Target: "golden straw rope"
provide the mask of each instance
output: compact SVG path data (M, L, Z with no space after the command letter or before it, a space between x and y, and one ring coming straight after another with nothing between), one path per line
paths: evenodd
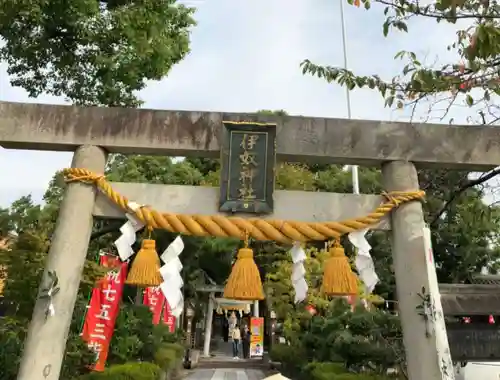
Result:
M146 206L140 208L135 211L135 217L148 227L165 229L171 232L197 236L233 237L241 239L246 234L255 240L268 241L275 241L281 243L288 243L300 241L337 239L344 234L364 229L377 223L389 212L403 203L420 200L425 196L425 191L415 191L413 192L399 192L383 193L387 200L368 215L339 222L308 222L281 220L271 220L254 218L229 217L218 215L189 215L166 213L161 213ZM96 185L99 190L126 212L132 212L128 207L128 199L115 191L102 175L98 175L86 169L76 168L63 169L64 176L67 182L73 182L77 181Z

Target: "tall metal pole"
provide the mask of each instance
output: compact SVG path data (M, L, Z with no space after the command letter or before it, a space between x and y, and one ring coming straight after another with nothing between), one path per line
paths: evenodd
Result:
M339 0L340 4L341 29L342 33L343 58L344 62L344 69L348 69L346 34L346 24L344 14L344 6L343 2L346 0ZM358 165L351 165L352 182L353 190L353 194L359 194L359 188ZM348 120L352 118L351 108L350 93L349 89L346 86L346 104Z

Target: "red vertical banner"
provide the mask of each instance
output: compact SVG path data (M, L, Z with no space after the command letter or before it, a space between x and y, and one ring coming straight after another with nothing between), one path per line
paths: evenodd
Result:
M176 318L172 313L171 309L167 300L165 300L163 314L163 323L169 326L169 330L171 333L175 332L176 322Z
M102 371L104 370L107 357L121 300L128 267L128 263L123 263L116 257L103 255L100 259L100 264L105 267L110 269L104 277L93 290L91 300L89 304L82 334L83 339L96 354L96 361L93 369L96 371Z
M162 311L163 306L166 300L164 294L161 292L160 287L149 287L145 289L144 295L143 304L149 307L153 315L153 324L157 325L160 322Z

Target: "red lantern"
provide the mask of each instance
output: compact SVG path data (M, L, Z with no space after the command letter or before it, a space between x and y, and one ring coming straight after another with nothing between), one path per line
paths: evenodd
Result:
M490 323L488 324L495 324L495 320L492 314L491 316L490 314L489 318L488 322Z
M316 315L317 311L315 307L312 305L307 305L305 308L310 314L312 316Z

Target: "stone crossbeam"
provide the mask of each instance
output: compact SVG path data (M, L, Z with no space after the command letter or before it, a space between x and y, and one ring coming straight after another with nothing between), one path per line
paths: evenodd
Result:
M260 217L264 219L294 220L308 222L339 221L364 216L375 210L383 201L382 197L374 195L360 195L297 191L276 191L274 194L275 210L273 214ZM137 203L149 206L161 212L183 214L220 215L218 209L219 189L214 187L201 187L177 185L164 185L129 183L115 183L111 185L116 191ZM103 194L99 194L94 207L94 216L105 218L125 218L124 212L118 208ZM389 229L389 222L385 219L373 228L380 229ZM257 217L254 215L247 215L238 213L237 217Z
M269 117L252 114L231 114L227 113L111 108L80 107L0 102L0 145L6 148L40 150L71 151L82 145L95 145L103 147L110 153L151 154L175 156L194 156L215 158L220 156L222 120L272 121ZM415 124L377 121L295 117L281 117L276 119L277 125L277 160L291 162L371 165L379 165L388 161L410 161L421 167L437 167L483 171L491 169L500 163L500 129L487 126L452 126L436 124Z

